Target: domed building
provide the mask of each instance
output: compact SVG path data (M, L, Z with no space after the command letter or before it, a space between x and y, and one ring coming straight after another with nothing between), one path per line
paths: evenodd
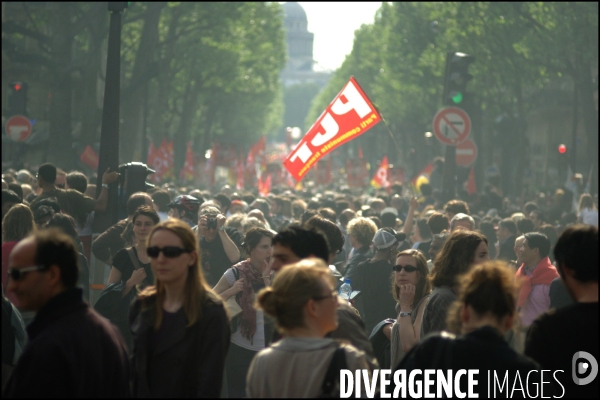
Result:
M331 73L314 71L313 48L314 34L308 31L307 27L308 23L306 12L298 2L287 2L283 5L284 11L284 24L287 34L286 38L288 59L285 67L281 74L282 82L286 87L292 85L313 82L322 88L327 82Z

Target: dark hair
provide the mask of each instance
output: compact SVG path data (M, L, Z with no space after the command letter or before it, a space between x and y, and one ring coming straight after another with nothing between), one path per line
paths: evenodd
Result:
M524 211L525 215L529 215L531 212L535 210L536 211L539 209L537 204L535 202L529 201L531 202L527 202L524 206Z
M18 196L19 200L19 202L22 202L23 200L23 190L21 186L21 184L14 182L10 182L12 183L8 183L9 190L13 192Z
M419 280L415 289L415 296L413 299L413 304L417 304L422 298L431 292L431 283L429 279L429 270L426 257L420 250L414 249L407 249L397 253L395 260L402 256L409 256L414 258L415 260L419 275ZM395 275L392 271L391 275L392 289L392 295L395 301L399 303L400 293L400 289L395 281Z
M418 218L416 222L417 226L418 226L420 235L423 240L424 241L431 240L432 238L432 233L426 219L422 218Z
M305 228L310 229L314 229L318 232L320 231L325 237L327 241L330 253L331 254L336 254L340 252L343 248L345 240L343 234L336 224L327 219L323 218L319 216L314 216L307 221L304 225Z
M48 197L40 200L36 202L32 208L32 210L35 214L38 209L43 206L45 206L50 207L53 211L55 213L59 213L61 212L61 208L59 204L57 199L54 197Z
M309 209L305 210L301 217L300 221L301 225L304 225L308 220L317 215L319 215L316 209Z
M564 268L574 271L574 278L581 282L598 282L598 228L591 225L574 225L565 229L560 236L554 248L554 254L559 273L564 276Z
M420 185L420 190L423 196L430 196L432 193L432 186L428 183L424 183Z
M8 189L3 189L2 192L2 202L3 206L4 204L9 202L14 203L21 203L22 199L13 191Z
M454 214L463 213L469 215L470 215L470 211L468 206L466 202L460 200L454 199L456 200L451 200L446 203L444 207L444 211L448 213Z
M253 227L247 231L244 237L244 241L243 246L249 256L251 251L257 247L263 237L268 237L273 239L274 235L270 230L260 227Z
M33 213L34 217L35 224L39 224L44 218L51 217L56 214L54 210L49 206L46 205L42 205L35 208L35 212Z
M69 188L76 190L82 193L85 193L88 184L88 180L86 176L82 173L78 171L73 171L66 175L66 182Z
M500 221L499 225L500 227L508 230L512 235L516 235L517 233L517 224L511 219L513 218L505 218Z
M453 287L457 282L457 277L468 271L474 259L475 251L482 241L488 243L487 238L478 232L465 230L458 230L451 233L444 245L442 249L438 254L434 262L434 266L431 272L432 285L435 287L448 286Z
M488 239L488 243L492 243L493 244L497 242L497 236L494 227L493 223L490 221L482 221L480 224L479 231ZM496 257L496 250L495 245L491 245L493 246L489 246L489 255L492 260Z
M160 218L157 213L152 207L145 205L144 205L137 208L132 217L132 223L135 224L137 217L141 215L149 217L153 222L155 225L159 223L160 222Z
M518 230L521 234L525 234L531 232L533 232L535 227L533 222L531 219L527 218L523 218L519 220L518 220L516 224Z
M2 242L19 241L28 235L30 232L35 231L34 217L29 207L24 204L17 204L7 211L2 221Z
M335 211L331 208L327 207L323 207L318 210L318 214L325 219L329 220L335 224L336 222L336 215Z
M57 170L57 169L53 164L47 163L46 164L42 164L38 169L38 177L42 179L45 182L50 184L54 184L56 180Z
M128 216L132 216L137 209L141 206L146 205L146 199L150 196L144 192L136 192L131 195L127 201L126 205L127 211Z
M169 210L168 204L171 202L171 198L168 192L164 190L160 189L151 194L151 196L155 205L156 204L161 212L168 212Z
M550 251L551 244L547 236L541 233L537 232L530 232L524 234L525 239L530 249L538 248L539 252L539 256L542 258L547 257Z
M278 245L289 248L296 256L302 259L310 257L311 255L321 259L328 265L329 259L329 254L330 254L327 242L324 236L315 231L305 229L298 227L288 227L273 237L273 245Z
M346 226L350 220L357 216L356 215L356 214L352 209L348 208L348 209L343 210L339 218L339 221L342 226ZM352 218L348 219L348 214L352 213Z
M35 264L39 265L50 266L54 265L59 266L61 281L66 288L74 288L77 283L79 274L78 260L79 254L76 246L72 238L59 229L51 228L34 233L33 238L36 244Z
M438 234L445 230L447 230L449 226L449 222L447 217L443 214L439 212L433 212L427 220L427 224L432 234Z
M381 219L382 227L393 228L396 226L396 214L395 214L391 212L386 212L381 215Z
M228 210L231 205L231 201L229 197L223 193L218 193L212 198L216 200L221 204L223 213L224 213Z
M56 213L49 219L45 225L46 228L57 228L70 237L76 242L78 238L78 234L76 228L76 224L75 220L72 216L65 214L60 213Z
M339 219L342 212L343 211L351 206L350 202L346 200L337 200L335 203L335 209L337 218Z
M248 204L255 203L255 208L256 208L263 212L263 213L266 219L269 216L270 212L270 205L265 199L259 198Z

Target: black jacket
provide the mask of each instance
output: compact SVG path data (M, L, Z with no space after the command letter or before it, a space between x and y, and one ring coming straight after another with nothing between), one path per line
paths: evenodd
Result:
M225 361L230 341L229 320L222 303L217 299L206 300L201 311L202 315L199 321L190 327L186 327L187 320L183 307L177 312L171 324L165 326L159 340L154 337L155 309L155 297L147 299L148 308L142 309L142 302L136 299L132 305L130 316L131 328L134 340L132 363L132 393L134 397L201 397L219 397L222 383Z
M531 385L542 382L539 374L540 366L535 361L514 351L495 328L486 326L456 337L445 332L429 336L410 350L395 369L406 369L407 377L413 369L433 369L445 371L450 370L455 372L459 370L478 370L477 381L474 392L479 394L480 398L488 398L488 371L490 371L490 381L494 379L494 370L501 382L508 370L508 387L501 391L497 388L495 397L523 397L522 391L510 392L517 377L517 370L524 387L526 383L528 371L536 370L539 375L531 376L528 380L530 393L535 393L535 388ZM544 386L544 396L552 395L552 388L549 383ZM552 374L544 374L544 382L552 379ZM461 388L466 392L465 378L461 382ZM429 391L436 393L435 383Z
M509 236L504 242L500 244L499 251L499 255L498 253L497 259L507 261L516 260L517 258L514 249L516 238L516 236Z
M6 387L3 397L113 398L129 397L129 366L123 341L114 326L83 302L81 289L68 289L49 300L37 314L34 320L27 328L29 340Z

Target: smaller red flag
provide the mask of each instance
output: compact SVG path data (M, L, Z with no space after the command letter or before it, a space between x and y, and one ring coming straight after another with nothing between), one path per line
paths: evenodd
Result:
M388 177L388 173L389 165L387 156L384 156L371 181L371 185L377 188L386 188L390 186L390 183Z
M476 183L474 171L474 167L471 167L468 179L466 186L466 190L468 194L472 194L477 193Z
M80 156L80 158L81 162L82 162L89 167L94 170L98 168L99 161L99 157L90 145L87 145L86 147Z

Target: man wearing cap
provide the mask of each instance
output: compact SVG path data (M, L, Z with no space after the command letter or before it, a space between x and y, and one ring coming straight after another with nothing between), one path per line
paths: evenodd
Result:
M211 288L215 286L228 268L229 268L240 260L240 249L243 241L240 232L233 228L228 228L224 226L226 218L217 207L207 206L201 209L198 214L198 224L195 228L196 233L199 238L200 248L202 254L201 260L204 276Z
M383 228L378 230L373 238L372 242L375 248L375 254L371 259L358 264L352 284L352 289L361 291L361 295L356 299L356 306L361 314L367 330L369 333L378 323L387 318L392 318L397 314L395 310L395 301L390 292L390 277L394 263L399 239L404 240L404 233L400 239L394 230L387 228Z

